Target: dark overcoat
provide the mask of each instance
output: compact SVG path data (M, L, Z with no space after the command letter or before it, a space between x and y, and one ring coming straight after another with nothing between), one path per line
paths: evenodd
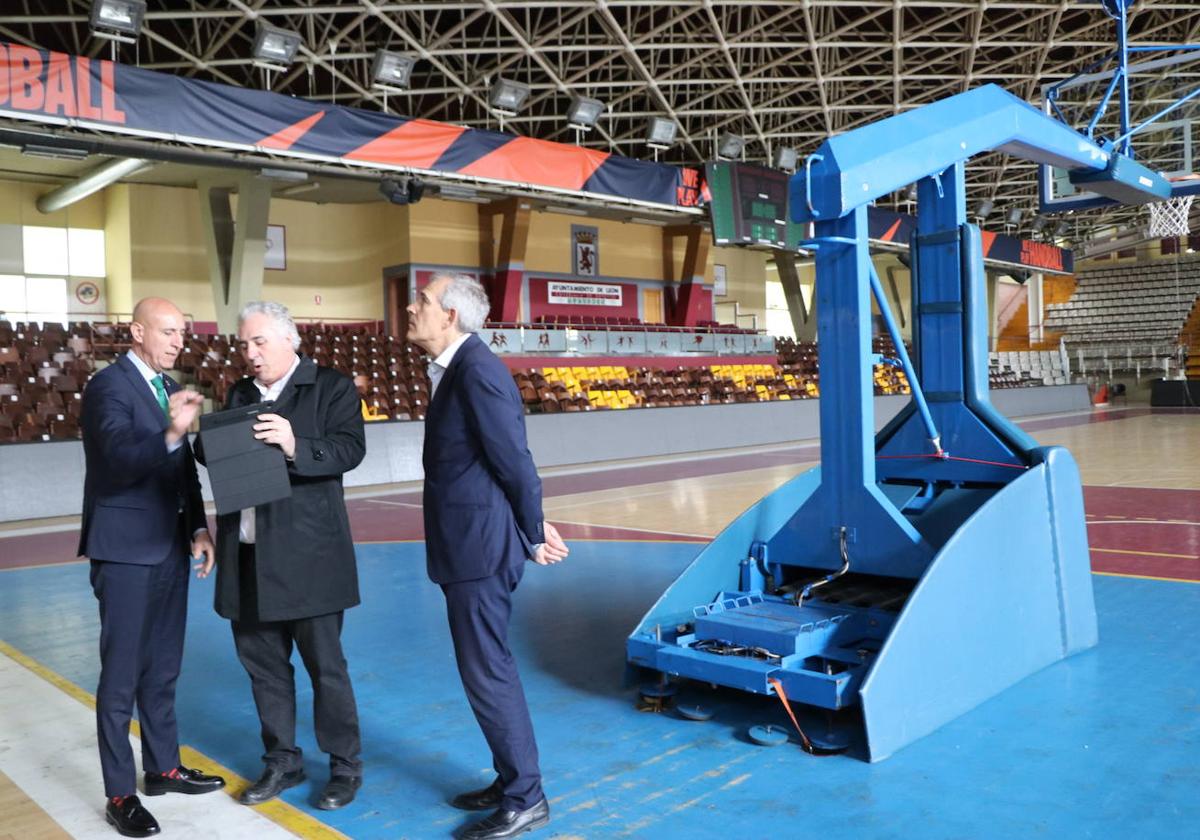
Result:
M288 462L291 497L256 507L255 558L259 621L283 621L328 614L356 606L360 601L354 550L343 491L343 474L355 468L365 457L365 436L359 397L351 379L304 356L276 402L273 412L289 420L296 442L294 461ZM237 621L240 612L239 567L240 511L217 518L215 609L223 617ZM249 376L236 383L229 392L225 408L237 408L261 401L261 394ZM203 463L203 445L197 444L196 457Z

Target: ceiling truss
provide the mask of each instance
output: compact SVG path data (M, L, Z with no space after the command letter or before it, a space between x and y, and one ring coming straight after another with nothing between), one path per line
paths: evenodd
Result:
M0 38L75 53L116 58L150 69L376 110L493 129L501 124L487 108L487 87L501 75L530 85L533 91L520 114L504 119L504 131L563 142L577 142L564 117L573 94L599 99L608 106L597 127L578 143L635 157L650 156L643 143L649 116L668 117L679 124L679 141L659 159L687 165L714 158L716 136L726 130L745 137L745 160L766 164L778 146L794 146L805 156L825 138L985 83L998 83L1027 101L1037 102L1045 85L1068 77L1114 49L1114 23L1090 0L812 0L764 3L743 0L506 0L395 2L380 0L151 0L138 44L114 46L88 33L89 0L11 0L0 15ZM968 166L968 199L971 207L991 198L1002 212L1019 206L1028 225L1036 205L1036 167L1001 155L988 155ZM1139 0L1131 15L1131 41L1171 45L1200 41L1200 5L1192 0ZM265 78L250 56L256 20L301 33L304 45L293 67ZM383 47L418 57L409 93L385 97L369 84L373 52ZM1099 226L1129 222L1138 211L1125 208L1078 216L1072 223L1078 237ZM1134 119L1152 113L1153 103L1141 103Z

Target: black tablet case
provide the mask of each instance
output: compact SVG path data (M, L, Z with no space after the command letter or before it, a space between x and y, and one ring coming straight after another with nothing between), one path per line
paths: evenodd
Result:
M291 490L284 454L278 447L255 439L253 428L259 414L273 412L273 403L265 402L207 414L200 417L200 437L218 516L289 497Z

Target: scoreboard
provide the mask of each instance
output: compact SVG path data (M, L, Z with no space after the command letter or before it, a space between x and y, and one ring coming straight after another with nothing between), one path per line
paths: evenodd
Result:
M803 238L803 225L788 222L788 174L769 168L734 162L706 163L706 174L710 197L709 203L714 243L720 245L734 244L759 245L794 250Z

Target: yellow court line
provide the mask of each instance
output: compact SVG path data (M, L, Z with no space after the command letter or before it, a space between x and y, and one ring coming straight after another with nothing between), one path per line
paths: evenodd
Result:
M1200 584L1200 580L1183 579L1157 576L1130 574L1124 573L1097 571L1093 570L1091 574L1095 575L1150 580L1175 583L1194 584Z
M1172 525L1184 525L1195 526L1200 525L1200 521L1161 519L1144 520L1146 519L1124 519L1116 518L1114 521L1090 523L1095 525L1106 524L1145 524L1150 521L1155 524Z
M1181 554L1176 554L1159 552L1128 550L1091 547L1091 551L1110 553L1171 558L1195 560L1200 559L1197 555Z
M350 840L347 836L282 800L276 799L255 807L254 810L297 836L314 840ZM45 666L4 642L0 640L0 652L89 708L95 709L95 696ZM251 785L250 781L205 755L186 745L180 745L181 760L186 767L204 767L206 772L213 772L225 778L227 782L224 792L235 798ZM140 727L137 720L131 720L131 732L140 738Z

